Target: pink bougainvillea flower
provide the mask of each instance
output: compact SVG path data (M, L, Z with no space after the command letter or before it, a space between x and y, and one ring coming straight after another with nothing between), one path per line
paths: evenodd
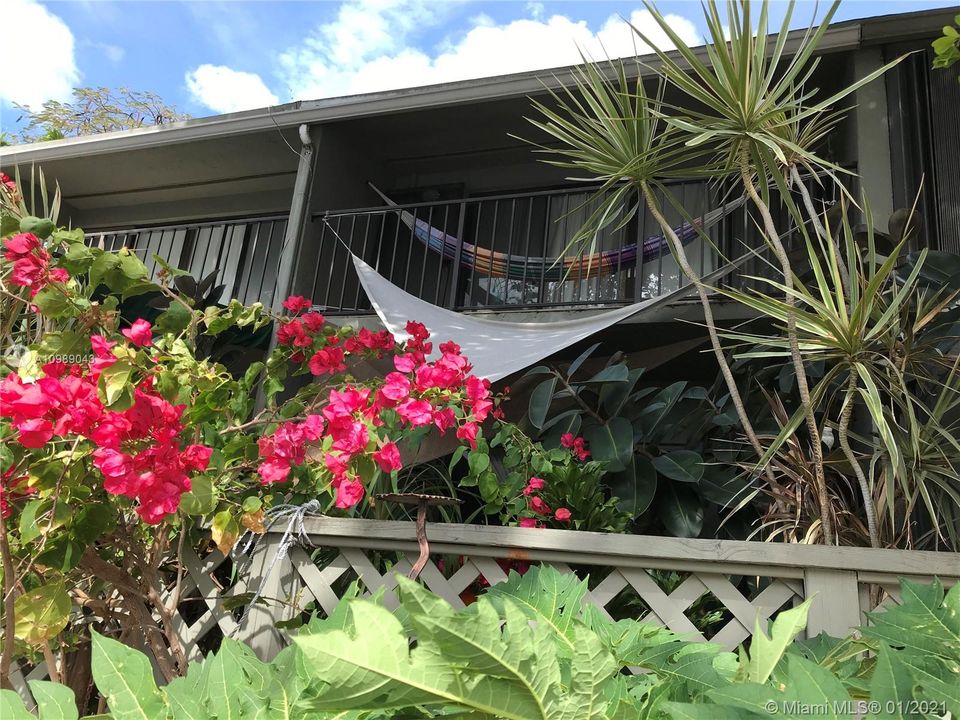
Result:
M530 500L530 506L533 511L541 515L547 515L551 514L551 509L540 496L533 496Z
M410 381L405 374L398 372L392 372L386 375L385 383L380 392L385 399L391 404L395 404L403 401L410 395L411 387Z
M338 418L329 424L328 431L333 440L332 449L341 451L349 455L353 455L364 451L369 441L368 429L365 423L347 418Z
M535 528L539 527L538 522L533 518L524 517L519 520L519 527L526 528Z
M405 326L406 332L411 336L413 343L420 343L429 338L429 332L425 326L421 323L416 321L408 321Z
M554 516L557 521L564 522L568 522L571 518L571 511L566 508L558 508L555 513Z
M92 350L97 357L113 357L111 350L117 343L113 341L110 341L101 335L92 335L90 339Z
M70 280L70 276L67 270L60 268L54 268L49 273L49 280L60 283L65 283Z
M424 400L409 399L395 409L400 417L414 427L430 424L433 418L433 409L430 403Z
M434 413L433 421L442 436L445 432L456 424L456 416L455 411L451 408L445 408Z
M568 432L561 435L560 441L562 446L565 448L573 448L575 439L573 434Z
M311 312L302 316L300 319L303 325L312 333L316 333L322 330L326 321L323 314L316 312Z
M152 344L152 325L146 320L142 319L138 319L132 323L130 328L121 330L121 333L134 344L141 347L150 347Z
M357 479L342 481L337 488L336 499L336 507L343 509L347 509L353 507L364 497L365 491L363 484Z
M284 308L292 312L297 313L308 310L312 307L312 301L300 296L293 295L295 296L289 296L282 304Z
M322 436L324 423L322 415L312 414L307 416L301 424L301 428L306 438L311 441L316 441Z
M53 438L53 424L48 420L40 418L27 419L14 425L19 432L18 440L23 447L36 449L42 447Z
M401 456L397 445L392 442L387 442L376 452L373 455L374 460L378 463L383 472L388 473L401 469L402 465Z
M456 430L456 438L466 440L472 449L476 449L477 445L476 439L479 427L475 423L467 422L462 425Z
M204 445L192 444L187 447L181 455L181 459L185 467L190 470L203 471L207 469L213 449Z
M346 367L343 361L345 356L343 348L329 347L324 349L317 351L309 361L309 367L312 374L319 375L329 374L333 375L346 370Z
M257 468L263 485L286 481L291 470L289 462L279 458L273 458L263 463Z
M19 233L5 240L4 242L6 249L4 256L8 261L14 261L24 256L32 254L42 249L42 244L39 238L35 235L31 233Z

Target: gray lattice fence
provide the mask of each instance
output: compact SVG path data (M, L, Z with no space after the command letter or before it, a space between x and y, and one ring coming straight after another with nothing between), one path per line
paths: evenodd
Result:
M591 578L585 601L616 617L638 617L696 639L713 641L732 649L750 637L758 617L763 621L809 596L814 598L809 616L808 637L824 632L840 637L865 620L863 613L899 601L898 578L904 577L923 582L938 576L948 586L960 579L960 554L712 540L686 539L449 524L429 525L431 558L420 575L422 583L457 607L466 605L483 583L502 583L510 563L541 563ZM413 523L320 517L305 522L313 547L296 547L268 573L281 537L280 528L261 537L252 557L237 564L216 551L201 557L189 550L184 560L187 571L176 621L191 660L216 647L224 635L249 642L261 657L271 657L289 640L283 627L309 613L331 614L347 587L357 579L366 594L384 588L386 603L395 604L396 573L407 574L419 554ZM260 587L266 602L250 606L241 624L238 620L243 602ZM43 665L14 677L25 691L23 680L46 677ZM709 624L703 621L705 613L713 614Z
M699 640L711 640L732 649L750 637L758 617L765 621L779 611L813 595L807 634L843 635L864 621L863 613L898 600L898 577L927 581L938 575L947 586L960 577L960 556L955 554L669 538L447 524L429 526L431 557L420 576L421 582L455 606L463 607L483 582L493 584L505 580L507 563L541 563L591 578L586 600L609 614L636 616ZM184 632L192 648L216 623L225 635L236 631L235 616L219 609L229 597L261 586L269 604L253 606L235 636L247 641L263 656L273 655L287 640L285 632L276 628L307 612L331 613L351 580L359 580L365 593L385 589L387 602L393 605L396 573L406 574L419 555L413 522L321 518L306 522L313 548L296 548L264 578L279 541L279 532L264 536L255 552L250 573L234 587L210 594L209 572L223 557L215 556L191 563L191 576L203 594L208 611ZM312 560L308 551L324 556L321 562ZM705 624L702 616L710 609L713 619Z

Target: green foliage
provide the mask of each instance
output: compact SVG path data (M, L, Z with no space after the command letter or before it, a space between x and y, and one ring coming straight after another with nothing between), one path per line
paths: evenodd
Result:
M705 388L677 382L663 388L640 386L644 369L631 369L623 362L614 362L591 374L583 371L584 364L600 345L592 345L564 370L542 366L530 371L527 376L550 376L540 381L530 399L528 418L533 426L539 419L540 441L545 448L557 448L564 432L585 437L592 457L609 473L604 479L618 502L619 509L643 527L660 527L674 536L695 537L701 533L709 507L735 508L746 496L746 482L734 466L738 455L739 442L727 440L739 424L726 396L716 403Z
M579 462L570 450L558 447L548 449L533 441L515 425L503 422L490 442L478 437L477 448L466 453L468 473L460 482L461 486L476 489L484 505L484 513L498 515L501 523L510 524L521 518L532 518L542 525L592 531L623 532L629 520L618 499L609 493L605 464L598 462ZM563 507L571 512L571 520L559 522L532 510L524 488L532 477L544 480L544 487L536 493L552 511ZM457 450L451 460L451 468L465 453Z
M805 237L809 272L789 290L782 283L756 278L771 292L719 290L772 322L772 333L744 329L723 333L738 345L736 356L739 360L780 365L788 362L791 350L783 331L789 311L795 313L802 358L812 374L822 367L810 392L815 406L839 432L840 440L858 413L867 418L875 431L875 438L857 437L862 447L869 447L868 464L855 458L838 470L862 477L860 505L875 526L875 544L895 547L905 521L922 529L914 543L946 543L950 548L960 547L960 447L956 439L956 408L960 406L960 383L955 366L957 354L957 284L952 279L957 260L940 253L931 262L926 251L904 255L902 240L886 256L879 253L868 207L866 231L855 232L844 213L837 229L827 228L824 239ZM784 457L781 451L801 421L800 409L775 432L761 464ZM840 516L837 530L851 539L860 533ZM793 308L784 300L784 292L793 297Z
M48 100L38 109L18 105L27 122L21 135L24 142L37 142L61 139L67 137L117 131L181 121L190 117L163 102L161 98L152 92L133 90L123 87L113 90L103 87L73 88L73 102Z
M102 636L93 635L93 673L113 719L247 718L279 719L506 718L518 720L747 719L767 716L851 718L858 707L874 718L957 715L960 702L960 584L945 595L939 582L926 587L903 581L901 605L871 615L871 624L862 629L863 638L795 640L805 625L809 602L778 614L767 634L759 621L749 645L732 654L713 644L688 642L666 630L632 620L612 621L591 606L581 606L587 583L544 566L495 586L464 610L457 610L413 581L398 577L399 613L391 614L378 599L346 598L329 619L311 621L272 662L261 662L244 646L229 639L183 676L158 689L146 658L137 651ZM70 689L50 683L32 683L42 720L72 720L77 717ZM12 691L0 691L0 709L4 718L32 718Z
M933 40L932 45L935 55L933 62L933 68L948 68L960 60L960 14L954 17L954 23L956 27L950 25L944 26L942 36Z

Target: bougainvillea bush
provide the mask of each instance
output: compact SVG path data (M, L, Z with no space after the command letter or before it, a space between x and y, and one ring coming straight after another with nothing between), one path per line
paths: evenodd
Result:
M185 543L212 542L228 554L243 531L263 532L272 506L317 501L324 513L362 514L371 510L376 492L395 490L407 456L431 433L451 439L459 447L452 464L463 461L465 486L480 484L485 513L500 522L536 526L618 528L595 510L604 505L597 464L588 462L582 439L570 438L570 448L546 452L505 421L488 381L476 377L456 343L434 343L421 323L408 322L406 337L330 324L304 297L289 297L278 314L258 304L195 307L176 279L186 274L154 257L159 271L152 278L142 258L126 248L111 253L26 206L15 182L4 179L1 283L3 356L0 362L0 540L4 581L2 678L6 681L15 656L46 661L54 679L69 680L78 694L89 691L89 667L77 678L70 667L75 655L87 656L91 629L148 649L167 679L183 674L188 663L174 628L184 570L179 560ZM209 348L223 334L267 329L275 334L275 348L240 372L211 360ZM489 472L491 443L523 448L504 483ZM138 312L147 305L163 309L144 319ZM592 491L581 492L575 478L590 480Z

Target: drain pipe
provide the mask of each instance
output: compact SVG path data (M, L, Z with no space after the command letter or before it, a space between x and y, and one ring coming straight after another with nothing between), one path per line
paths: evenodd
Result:
M287 224L280 255L277 276L271 306L275 312L283 312L282 303L292 292L301 249L307 224L310 219L310 205L316 161L315 151L323 128L316 128L312 137L310 125L302 124L299 128L299 135L302 145ZM260 383L256 392L255 406L258 411L267 405L262 383ZM276 331L275 327L269 342L266 357L276 348ZM297 388L291 388L289 394L293 394Z
M295 280L295 274L307 225L310 219L310 205L316 161L316 151L322 132L322 127L312 128L305 123L299 126L299 135L302 146L281 253L272 305L273 309L279 312L282 308L282 303L292 292Z

